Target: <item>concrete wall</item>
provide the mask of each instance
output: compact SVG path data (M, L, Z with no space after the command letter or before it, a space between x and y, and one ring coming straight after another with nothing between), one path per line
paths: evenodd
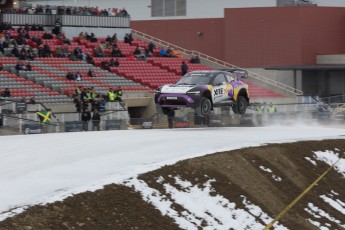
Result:
M195 50L241 67L263 67L285 65L309 65L316 64L316 55L323 54L345 53L345 8L323 7L264 7L257 8L225 9L225 15L224 19L197 19L132 21L132 28L177 45L190 50ZM196 36L197 31L203 32L202 36Z

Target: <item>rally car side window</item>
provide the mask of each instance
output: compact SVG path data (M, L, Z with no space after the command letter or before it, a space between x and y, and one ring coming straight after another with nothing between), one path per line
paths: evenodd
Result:
M213 85L220 85L220 83L226 82L225 76L223 74L219 74L214 78Z

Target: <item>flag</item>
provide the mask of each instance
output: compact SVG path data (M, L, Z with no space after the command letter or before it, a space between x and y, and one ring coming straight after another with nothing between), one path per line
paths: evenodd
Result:
M51 121L51 117L50 119L51 113L50 111L43 111L41 112L36 112L37 116L38 115L41 122L42 123L50 123Z

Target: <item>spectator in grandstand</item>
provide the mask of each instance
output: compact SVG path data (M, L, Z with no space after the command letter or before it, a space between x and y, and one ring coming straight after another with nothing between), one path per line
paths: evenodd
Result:
M102 69L110 71L110 69L109 62L105 59L103 59L101 63L101 67Z
M54 35L55 34L59 34L61 31L61 26L62 26L60 18L57 18L55 21Z
M83 129L84 131L88 131L88 124L91 119L91 114L88 109L84 109L81 115L81 119L83 123Z
M96 37L94 33L91 33L91 35L89 39L88 40L93 43L97 43L98 39Z
M88 72L88 76L93 78L96 77L97 77L97 76L93 69L91 67Z
M22 46L22 50L21 48L20 53L18 57L19 60L26 60L27 54L27 52L24 46Z
M66 75L66 79L69 80L76 80L74 75L70 70Z
M118 67L120 64L118 59L117 57L115 61L114 58L111 58L109 62L109 67Z
M32 24L31 29L31 31L37 31L38 30L38 26L36 24Z
M129 17L129 15L126 9L123 7L117 15L117 16L122 17Z
M98 46L94 48L94 53L96 57L103 57L107 56L105 55L101 46Z
M18 61L15 67L15 68L18 74L19 72L20 71L26 71L27 69L24 63L22 62L24 61Z
M124 57L124 56L121 51L118 47L114 47L112 50L111 55L113 57Z
M100 131L100 126L101 116L98 111L97 109L95 110L94 110L92 118L92 131Z
M160 56L164 57L168 57L165 49L163 48L161 48L159 52Z
M39 24L37 28L37 31L44 31L43 25L41 24Z
M31 38L31 41L35 42L37 45L38 46L40 46L42 44L42 40L38 37L34 36Z
M78 70L75 75L75 80L78 81L82 81L83 77Z
M172 48L169 46L166 51L167 58L168 57L173 57L173 48Z
M184 76L188 71L188 65L184 62L186 61L182 61L181 68L182 76Z
M19 58L19 54L20 56L19 51L17 46L14 46L12 50L11 49L11 53L14 57Z
M116 34L115 32L111 38L111 42L115 44L116 44L118 40L117 36L117 32Z
M173 49L172 53L173 57L180 58L182 58L182 56L180 52L176 49Z
M1 97L11 97L11 94L9 88L5 88L5 90L1 93Z
M81 53L83 53L79 46L77 46L73 51L74 56L79 60L82 60L83 58L83 54Z
M84 40L87 38L85 37L83 32L80 32L77 39L79 43L83 40Z
M16 41L18 45L25 45L26 44L26 40L23 33L21 32L20 32L17 37Z
M124 38L124 43L128 43L128 44L132 45L133 38L132 38L131 34L126 34Z
M30 39L31 37L29 33L29 31L25 31L24 36L25 39Z
M52 11L49 5L48 5L45 10L45 14L52 14Z
M49 32L45 32L42 37L42 39L47 39L48 40L53 39L53 37L51 33Z
M32 67L30 63L31 62L27 62L26 67L26 71L32 71Z
M140 46L137 46L133 53L133 54L136 58L138 60L142 60L146 61L146 57L144 53L139 47Z
M153 54L154 53L154 49L156 48L155 44L151 41L150 41L147 47L148 51L152 53Z
M86 58L86 62L89 64L95 65L95 63L92 56L89 54L87 54Z
M196 56L192 56L191 60L190 58L190 63L192 63L196 64L200 63L200 60L198 55L194 55Z
M43 57L51 57L51 53L50 46L46 43L45 45L44 43L43 50Z
M57 46L55 50L55 56L58 57L62 58L65 57L65 56L61 47L59 46Z
M35 55L34 55L32 50L30 48L27 53L27 55L26 60L30 60L31 61L35 59Z

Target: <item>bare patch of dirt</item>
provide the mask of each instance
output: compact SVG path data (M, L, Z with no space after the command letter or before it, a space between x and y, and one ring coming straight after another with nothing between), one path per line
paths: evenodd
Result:
M345 140L326 140L322 141L308 141L285 144L274 144L213 154L202 157L186 160L139 176L139 179L143 180L151 187L164 193L164 189L157 179L161 178L173 184L173 177L177 176L184 180L188 180L195 185L202 186L208 179L212 178L216 180L212 185L216 193L235 203L239 207L243 206L240 196L244 195L253 203L260 206L262 210L273 218L281 211L329 167L326 163L318 162L316 166L307 161L305 157L313 158L313 151L333 150L337 148L341 152L345 152ZM103 229L179 229L178 225L171 218L164 216L153 206L143 200L140 194L133 189L125 186L112 184L94 192L87 192L70 197L61 202L57 202L48 205L31 207L25 212L0 222L0 230L37 230L50 229L54 230L69 229ZM304 210L309 203L313 203L344 224L345 220L345 215L332 208L320 199L320 195L329 194L332 190L337 192L340 198L345 197L344 177L332 169L328 175L303 198L283 216L279 222L290 229L318 229L305 220L312 216ZM338 225L323 218L317 220L322 223L328 223L330 229L343 229ZM182 206L174 205L175 210L179 212L185 211ZM277 175L282 181L274 179L271 174ZM271 169L273 173L267 172L263 168Z

